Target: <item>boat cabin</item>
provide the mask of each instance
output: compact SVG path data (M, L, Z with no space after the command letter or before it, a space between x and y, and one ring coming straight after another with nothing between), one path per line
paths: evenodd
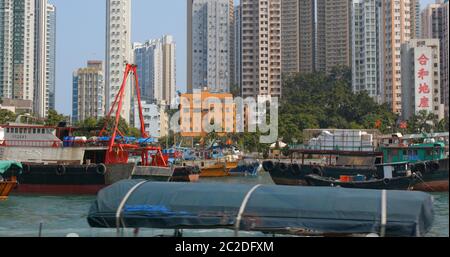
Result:
M378 174L380 174L386 179L391 179L397 177L407 177L412 175L412 170L411 172L410 166L408 162L401 162L397 163L389 163L377 165Z
M413 163L417 162L430 161L436 161L441 160L446 158L445 153L445 144L440 142L434 143L429 143L406 145L402 145L384 146L380 148L383 154L385 162L391 163L408 162Z
M41 125L35 125L17 124L9 123L11 124L1 125L0 128L0 146L6 146L29 147L57 147L61 146L62 142L60 138L58 138L58 132L56 127L45 126Z

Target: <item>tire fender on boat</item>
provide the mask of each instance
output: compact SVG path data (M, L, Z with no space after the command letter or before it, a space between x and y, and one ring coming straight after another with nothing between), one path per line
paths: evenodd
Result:
M434 161L431 165L433 171L437 171L441 168L440 167L439 163L435 162Z
M385 185L388 185L391 181L391 180L387 178L386 177L383 181Z
M263 169L268 172L272 171L274 167L274 165L272 161L267 161L263 162Z
M31 166L28 164L22 164L23 172L28 173L30 173L31 169Z
M99 164L98 166L97 164L96 171L97 173L101 175L105 175L107 170L107 167L103 164Z
M313 174L323 177L323 172L321 168L322 167L314 167L312 170Z
M296 163L295 163L291 165L292 169L292 173L295 175L300 175L302 171L300 165Z
M286 172L287 169L288 171L288 165L284 163L280 162L278 165L280 169L282 172Z
M60 176L65 174L66 172L66 167L63 165L58 165L56 169L56 174Z

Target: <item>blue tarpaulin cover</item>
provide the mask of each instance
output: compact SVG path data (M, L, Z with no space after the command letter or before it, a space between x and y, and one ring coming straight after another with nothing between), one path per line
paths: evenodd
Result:
M295 229L313 231L326 234L366 234L373 233L380 234L382 222L382 191L335 188L298 187L262 185L251 194L240 221L240 231L291 231ZM234 228L240 208L246 195L254 186L248 185L171 183L147 182L138 187L127 200L122 211L122 227L137 228L182 229L197 229ZM420 192L398 191L386 191L386 236L424 236L430 229L434 220L433 199L429 194ZM100 191L89 212L88 221L91 227L104 228L115 228L117 209L127 192L143 180L124 180Z

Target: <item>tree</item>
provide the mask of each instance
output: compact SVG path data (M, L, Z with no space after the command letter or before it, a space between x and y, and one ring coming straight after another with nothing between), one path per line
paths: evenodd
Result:
M10 122L14 122L16 119L16 114L8 110L4 109L0 109L0 124L5 124Z
M56 126L61 122L65 122L69 121L69 118L63 115L58 113L57 111L50 109L48 113L47 117L45 121L45 125L48 126Z
M351 72L349 68L341 66L333 69L329 75L322 73L298 74L291 74L288 76L284 76L283 85L283 98L280 103L279 122L279 129L280 137L283 137L286 143L292 143L293 140L303 140L302 132L306 129L321 128L325 129L329 128L346 129L375 129L377 121L381 121L381 126L379 129L383 132L388 132L396 123L397 117L386 104L380 105L377 103L365 92L353 93L351 85Z
M410 118L408 123L409 133L429 133L433 131L437 127L438 123L439 123L438 118L436 115L425 110L423 110L418 113Z
M449 130L449 121L448 117L447 117L443 119L437 124L436 131L437 132L448 132Z

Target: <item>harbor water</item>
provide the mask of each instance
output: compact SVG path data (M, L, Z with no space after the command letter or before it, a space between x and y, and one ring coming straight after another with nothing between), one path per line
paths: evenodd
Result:
M44 237L64 237L71 233L75 233L83 237L112 237L117 235L115 229L93 229L89 227L86 220L89 209L95 197L85 196L68 196L64 197L58 196L22 196L12 195L8 201L0 202L0 237L36 237L40 235ZM433 193L435 200L435 219L433 228L427 236L440 237L449 237L449 193ZM234 177L211 179L201 179L200 183L210 183L214 182L252 184L273 184L268 174L264 173L258 177ZM203 230L205 231L184 231L184 236L233 236L233 231ZM174 231L145 229L141 231L140 236L171 236ZM266 236L259 233L241 233L240 236ZM126 231L124 236L133 236L131 231Z

